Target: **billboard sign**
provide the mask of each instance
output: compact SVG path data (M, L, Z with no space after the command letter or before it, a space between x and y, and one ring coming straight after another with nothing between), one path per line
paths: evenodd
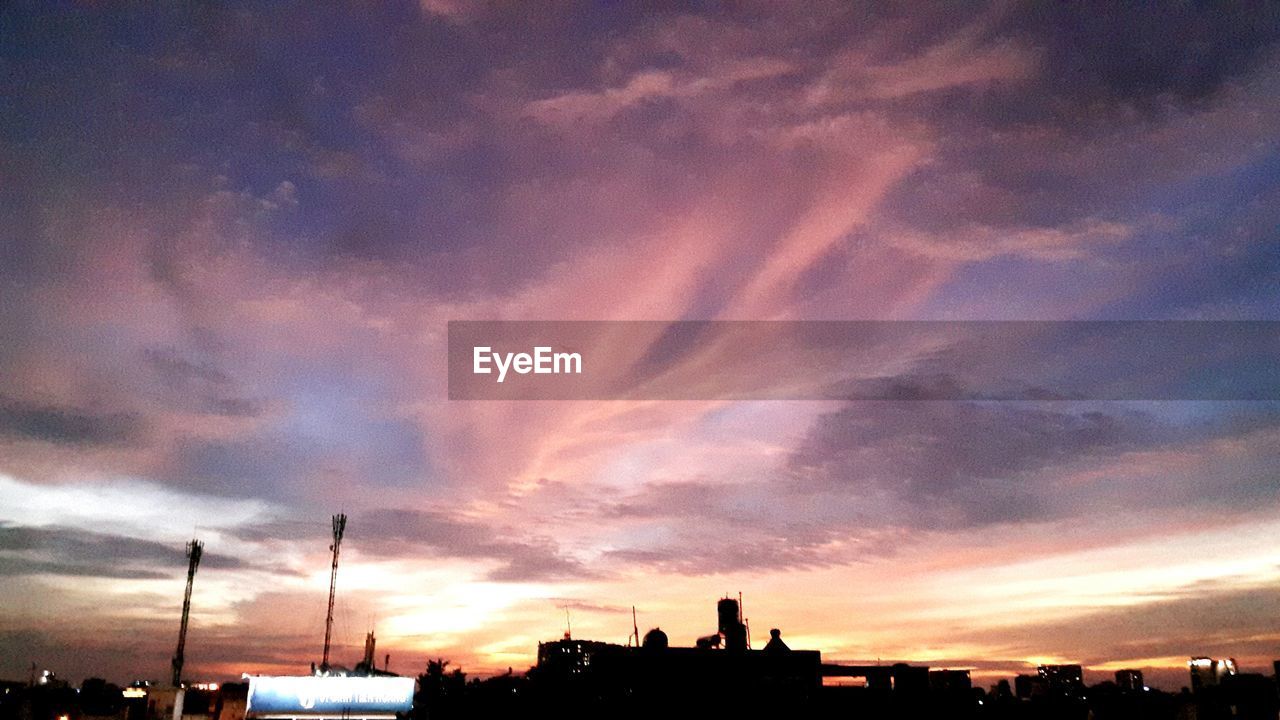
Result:
M395 677L250 676L246 713L253 717L392 717L399 713L408 713L412 707L415 682L413 678Z

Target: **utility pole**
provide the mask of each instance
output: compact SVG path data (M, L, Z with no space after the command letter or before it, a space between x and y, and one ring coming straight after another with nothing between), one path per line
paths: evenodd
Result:
M194 579L202 556L203 544L199 539L192 539L186 546L186 553L189 563L182 611L180 631L175 655L172 661L172 683L174 687L180 687L184 660L185 644L189 620L189 615Z
M329 668L329 660L335 601L336 581L339 559L340 546L344 535L347 518L344 513L332 517L333 543L330 548L332 552L332 561L331 576L323 653L321 665L321 670L327 672Z

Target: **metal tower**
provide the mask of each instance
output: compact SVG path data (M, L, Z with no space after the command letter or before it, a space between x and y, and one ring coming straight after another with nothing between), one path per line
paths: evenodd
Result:
M174 687L180 687L184 658L185 644L189 620L189 615L194 578L202 556L203 543L197 539L192 539L186 546L186 553L189 560L189 564L182 611L180 631L175 655L172 660L172 683Z
M320 670L325 671L329 670L329 660L334 610L336 585L336 576L338 568L340 547L344 532L347 518L344 513L332 517L333 543L330 548L332 552L332 567L323 655Z

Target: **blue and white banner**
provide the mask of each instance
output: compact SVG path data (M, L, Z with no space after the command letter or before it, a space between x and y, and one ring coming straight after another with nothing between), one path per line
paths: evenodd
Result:
M299 716L322 715L357 716L391 716L397 713L408 713L412 707L415 682L413 678L399 677L330 677L308 676L251 676L249 680L247 713L253 716Z

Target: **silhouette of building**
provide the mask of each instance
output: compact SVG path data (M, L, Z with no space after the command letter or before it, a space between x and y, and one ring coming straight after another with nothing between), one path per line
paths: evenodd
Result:
M1221 676L1219 687L1207 689L1201 696L1201 708L1211 704L1217 706L1217 712L1202 712L1201 717L1228 716L1236 720L1273 720L1280 712L1280 700L1277 696L1277 687L1273 680L1259 673L1233 673Z
M1016 698L1007 679L1000 679L992 689L989 696L993 703L998 704L1007 704Z
M531 672L539 685L575 696L589 696L599 699L641 696L686 696L717 692L732 693L749 689L788 696L808 696L821 685L819 651L790 651L737 649L694 647L670 647L663 632L656 629L646 634L643 644L639 648L589 640L563 639L539 644L537 664Z
M740 602L726 596L717 603L718 629L725 649L731 652L745 652L748 648L747 630L742 618Z
M659 628L653 628L644 635L642 647L652 650L666 650L669 646L669 640L667 634Z
M930 690L936 693L960 693L969 694L973 689L969 670L959 670L941 669L939 670L929 670L928 675Z
M1132 669L1123 669L1115 671L1115 682L1120 691L1131 692L1144 691L1145 685L1143 674L1140 670Z
M666 633L656 627L645 634L639 647L571 638L539 643L536 666L530 671L530 692L538 698L568 702L580 712L610 712L617 707L658 708L678 704L685 711L737 708L745 709L764 698L775 707L797 707L811 702L821 687L823 668L819 651L789 650L778 634L766 649L754 650L747 647L747 636L738 601L727 597L717 603L718 634L701 639L695 647L671 647Z
M928 666L915 666L904 663L897 663L890 665L861 665L823 664L821 670L823 678L860 678L865 680L865 687L870 690L881 691L894 691L900 695L922 695L928 692L930 682Z
M1234 658L1217 659L1201 656L1191 658L1188 664L1190 673L1191 686L1192 692L1197 692L1220 685L1223 678L1237 674L1238 669Z
M1059 664L1057 665L1042 665L1037 668L1037 673L1044 681L1048 692L1055 695L1079 698L1084 697L1085 689L1083 678L1082 667L1077 664Z
M1014 696L1020 700L1026 700L1041 697L1047 694L1048 684L1046 680L1040 675L1019 674L1014 679Z
M770 639L764 647L764 651L774 653L785 652L789 652L790 648L782 640L780 630L776 628L770 630Z

